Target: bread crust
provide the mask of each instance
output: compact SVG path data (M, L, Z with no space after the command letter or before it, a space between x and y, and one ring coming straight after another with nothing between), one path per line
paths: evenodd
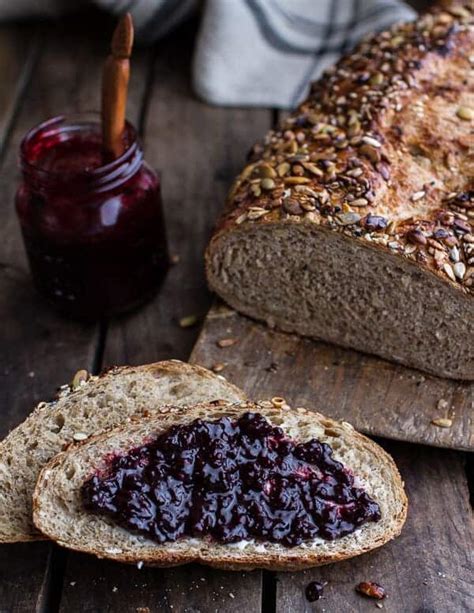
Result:
M397 26L363 42L351 55L344 58L313 85L308 99L275 130L270 131L262 142L253 148L249 164L236 179L228 197L226 209L207 251L207 271L212 286L210 261L220 237L225 233L257 224L280 223L308 223L339 233L367 247L383 250L398 259L406 259L472 300L474 292L474 166L472 125L474 120L474 71L471 66L474 41L474 21L472 4L445 10L435 10L414 22Z
M206 269L209 286L233 308L276 328L363 351L439 376L474 381L474 67L474 7L470 5L435 10L412 23L400 25L365 41L314 84L307 100L252 150L250 160L231 188L224 213L206 250ZM332 312L330 323L323 314ZM391 334L398 329L398 339Z
M169 417L158 419L152 416L135 420L124 427L116 428L76 445L52 459L42 470L33 497L33 510L34 522L38 529L60 545L74 550L125 563L164 567L174 566L195 562L226 570L251 570L255 568L284 571L292 571L331 563L365 553L379 547L399 535L406 519L408 503L403 484L397 468L391 457L373 441L354 430L350 424L332 420L319 413L302 409L286 410L286 417L291 412L295 420L309 420L313 425L353 446L388 478L393 495L393 513L384 532L353 549L328 552L308 551L302 552L301 547L291 548L281 548L277 551L262 553L230 552L229 547L224 545L209 547L204 546L196 550L191 547L178 551L172 551L165 545L159 545L150 541L150 546L145 549L127 552L123 551L104 550L104 546L63 538L51 521L49 494L57 489L59 475L70 461L77 465L81 460L81 454L96 454L92 463L83 470L73 487L79 487L85 477L102 465L102 458L97 456L98 449L108 449L111 442L120 440L120 451L138 444L146 434L157 434L175 423L182 423L198 417L210 418L225 414L235 418L247 410L258 411L272 421L285 415L285 409L275 409L268 401L256 404L247 402L236 405L229 404L216 407L206 404L198 405L185 413L180 409L169 407ZM79 504L78 499L71 504L74 493L69 491L63 495L73 507ZM123 530L115 525L115 529L119 534Z

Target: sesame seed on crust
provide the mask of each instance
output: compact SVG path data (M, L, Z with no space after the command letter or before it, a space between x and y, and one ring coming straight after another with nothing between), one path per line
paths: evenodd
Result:
M252 149L248 164L237 178L229 194L228 207L220 227L283 220L321 225L359 240L367 240L391 253L413 260L469 295L474 295L474 115L474 15L472 7L457 6L448 10L436 9L413 22L401 25L364 40L352 54L343 58L312 85L308 98L274 130Z

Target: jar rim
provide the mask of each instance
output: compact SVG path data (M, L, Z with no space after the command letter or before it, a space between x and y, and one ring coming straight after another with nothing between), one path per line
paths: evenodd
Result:
M40 173L46 178L53 180L60 177L64 177L64 173L44 168L39 161L30 161L28 148L36 139L40 140L51 134L51 131L65 132L69 129L73 130L99 128L100 134L100 113L96 111L88 111L54 116L32 127L24 136L20 144L20 157L22 167L32 172ZM92 169L85 169L68 173L69 178L74 177L86 177L93 181L97 180L100 184L103 180L113 179L113 175L132 159L141 149L139 145L137 131L131 123L126 120L125 125L126 138L128 145L123 153L115 159Z
M101 136L101 128L100 113L93 111L59 115L48 119L30 129L23 138L20 145L20 163L23 176L29 180L40 191L50 186L67 186L81 192L93 190L97 192L104 192L118 187L133 176L141 166L143 161L143 154L136 129L130 122L125 121L125 134L126 148L122 155L111 161L94 168L74 170L67 172L45 168L38 159L32 159L35 144L52 137L56 134L78 133L82 131Z

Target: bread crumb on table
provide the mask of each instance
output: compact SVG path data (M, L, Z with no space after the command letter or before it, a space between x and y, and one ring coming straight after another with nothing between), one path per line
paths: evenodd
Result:
M449 404L448 401L443 398L441 398L438 400L437 407L439 410L443 410L447 409Z

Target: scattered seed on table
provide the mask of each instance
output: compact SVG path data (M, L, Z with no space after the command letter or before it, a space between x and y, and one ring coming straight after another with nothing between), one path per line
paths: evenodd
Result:
M466 106L460 106L457 110L456 115L460 118L466 121L469 121L474 120L474 109L471 108Z
M217 345L221 348L224 348L232 346L238 342L238 338L225 338L217 341Z
M224 370L226 366L226 364L224 363L214 363L211 368L213 372L218 373Z
M183 317L179 320L179 326L182 328L188 328L193 326L197 323L199 319L197 315L191 315Z
M430 422L434 425L444 428L450 428L452 425L452 420L448 418L435 418Z

